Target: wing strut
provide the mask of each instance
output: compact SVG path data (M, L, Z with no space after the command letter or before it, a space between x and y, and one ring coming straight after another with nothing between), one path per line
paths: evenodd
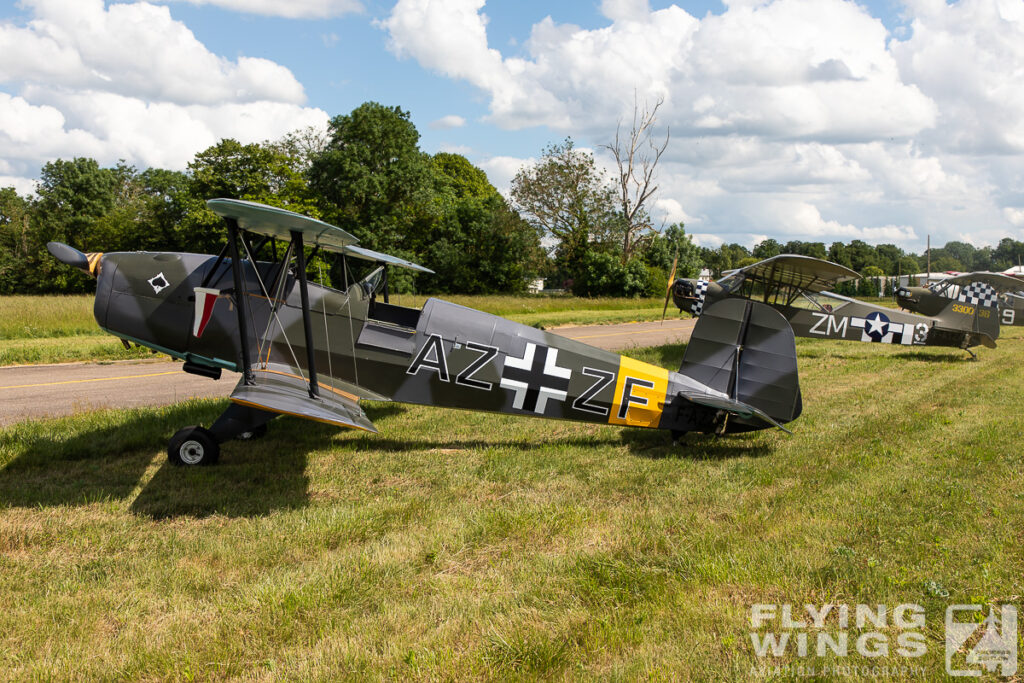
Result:
M311 317L306 272L306 263L303 245L303 232L296 230L291 230L292 241L295 247L296 261L296 267L299 283L307 357L308 368L309 394L311 398L319 398L319 390L315 360L315 351L311 323Z
M255 380L252 370L249 349L248 329L245 312L245 291L241 260L239 254L237 242L239 235L239 228L236 218L225 218L228 228L228 247L231 261L234 284L234 293L239 331L243 376L243 380L246 385L255 385Z

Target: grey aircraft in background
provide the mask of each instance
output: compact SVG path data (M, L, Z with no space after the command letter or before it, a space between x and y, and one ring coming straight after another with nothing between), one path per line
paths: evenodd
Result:
M370 399L667 430L676 438L690 431L723 434L781 426L802 412L793 333L786 320L769 306L738 299L705 306L677 373L433 297L420 308L401 307L388 301L387 268L400 267L430 272L414 263L357 246L357 239L340 228L279 208L230 199L214 199L207 204L226 221L228 241L219 255L161 252L85 254L63 243L49 243L53 256L98 278L94 312L100 327L127 343L136 343L181 359L184 371L218 380L223 370L242 373L226 410L209 429L189 425L169 439L169 461L191 466L213 463L226 440L263 434L269 421L283 414L376 433L359 401ZM341 260L346 286L342 291L307 281L307 251L332 254ZM350 258L373 261L378 265L360 282L349 283Z
M953 302L970 307L980 307L984 309L994 309L999 322L1003 325L1024 325L1024 297L1017 295L1024 287L1024 281L999 273L979 271L950 277L924 287L916 286L900 287L896 292L896 300L902 308L926 316L941 314Z
M994 302L986 298L970 302L947 299L928 316L917 315L865 302L828 291L840 283L862 277L857 272L835 263L799 255L779 255L727 273L717 281L683 278L675 280L670 289L675 306L699 316L719 302L736 299L761 302L772 307L788 320L796 336L918 346L944 346L964 349L974 358L971 347L982 345L994 348L1000 329L998 311Z

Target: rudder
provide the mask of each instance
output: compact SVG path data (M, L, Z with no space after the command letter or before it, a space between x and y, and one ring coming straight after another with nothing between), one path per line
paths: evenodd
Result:
M720 300L704 310L691 335L679 372L727 395L731 398L759 409L780 423L790 422L801 414L802 404L796 359L795 337L789 322L777 311L765 304L737 298Z

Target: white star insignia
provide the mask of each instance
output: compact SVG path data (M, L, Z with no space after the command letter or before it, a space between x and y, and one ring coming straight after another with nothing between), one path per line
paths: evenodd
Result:
M872 318L868 318L869 328L868 334L876 334L882 335L885 328L885 322L881 320L881 316L877 314Z

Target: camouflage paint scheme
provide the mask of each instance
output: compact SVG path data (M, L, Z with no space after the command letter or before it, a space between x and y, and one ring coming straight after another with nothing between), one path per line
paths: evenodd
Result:
M219 256L173 252L85 254L61 242L47 244L55 258L98 278L94 314L100 326L111 334L184 360L184 371L218 380L224 369L243 373L228 408L210 428L187 426L170 438L169 459L177 465L213 464L222 442L232 438L256 438L269 420L283 414L377 432L359 404L361 398L667 430L677 437L690 431L724 433L761 429L795 420L802 410L793 333L786 321L770 307L747 301L725 301L710 307L695 327L678 373L432 297L420 310L388 303L387 266L431 272L418 264L358 246L355 236L327 223L280 208L240 200L213 199L206 204L225 219L229 240ZM348 256L382 263L365 278L341 291L308 282L305 246L340 255L348 285ZM263 246L271 249L272 262L255 258ZM287 245L284 255L277 257L278 239Z
M320 387L354 402L362 398L687 432L716 430L723 422L719 409L690 401L695 396L728 403L728 396L683 375L433 297L419 310L376 301L372 276L342 292L310 283L309 295ZM94 314L101 327L110 333L199 365L240 371L236 314L229 296L222 295L201 338L193 337L194 292L217 262L214 256L182 253L104 253L99 264ZM306 376L302 312L294 275L288 274L277 318L271 317L271 299L252 293L260 290L256 267L244 260L247 317L251 322L250 351L257 382L289 377L299 380ZM723 428L728 433L772 426L760 419L735 415ZM231 263L226 258L208 283L210 287L230 286ZM278 263L258 262L259 277L266 283L273 280ZM350 426L376 431L358 408ZM774 411L782 423L800 414L792 405L788 411ZM298 405L289 412L306 417L306 406Z
M922 316L868 303L826 291L837 283L858 278L859 274L838 264L800 255L780 255L729 273L716 282L694 279L677 279L672 286L673 301L678 308L699 316L706 307L731 297L762 301L781 313L790 323L796 336L906 345L945 346L966 349L979 345L994 347L999 334L999 320L997 309L947 299L930 315Z
M1024 325L1024 297L1017 295L1024 287L1024 281L999 273L980 271L951 277L924 287L900 287L896 292L896 299L901 307L912 312L927 316L939 316L954 302L985 309L995 314L1001 325Z

